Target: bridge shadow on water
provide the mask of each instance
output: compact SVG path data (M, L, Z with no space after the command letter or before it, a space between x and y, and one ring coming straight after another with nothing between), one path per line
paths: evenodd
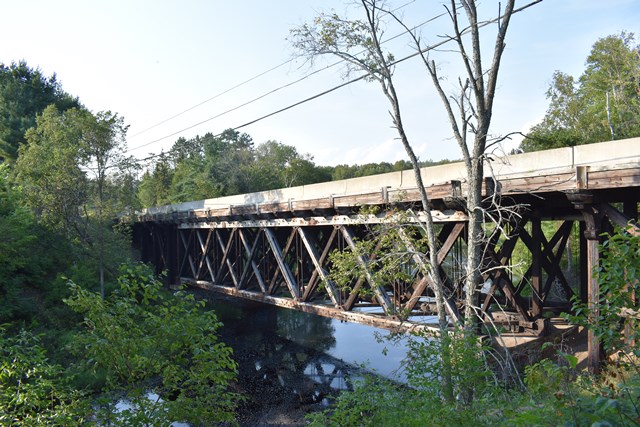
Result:
M199 295L208 299L208 306L214 309L225 326L220 330L223 341L232 347L239 369L236 389L247 399L238 410L238 420L241 426L272 425L303 425L304 413L325 409L340 391L353 389L354 385L366 375L371 373L370 368L360 366L356 363L349 363L334 355L337 347L335 320L271 306L222 296ZM371 331L370 336L371 345L364 348L355 343L363 357L383 359L382 346L376 342ZM338 321L336 329L343 329ZM389 359L380 362L389 365Z

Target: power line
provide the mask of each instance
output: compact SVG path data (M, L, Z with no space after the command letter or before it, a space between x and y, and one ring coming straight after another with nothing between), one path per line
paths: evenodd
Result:
M294 60L288 60L246 80L211 97L180 112L157 123L131 136L131 138L138 136L150 130L176 118L206 103L211 101L236 89L243 86L248 83L261 77L293 61Z
M238 126L232 128L234 131L256 123L265 119L281 113L313 100L319 98L337 90L369 77L369 72L319 93L262 116ZM455 40L455 36L446 36L439 42L428 46L389 64L392 67L435 49L443 45ZM520 12L542 1L543 0L534 0L529 3L517 9L513 9L513 14ZM138 161L140 163L146 162L166 154L162 152L160 153L151 155ZM478 24L478 28L482 28L499 20L501 16L495 18ZM128 152L159 141L174 135L183 131L179 131L175 133L127 151ZM471 29L468 27L461 32L460 36L465 35ZM189 129L212 119L211 118L186 129ZM223 133L218 133L214 137L219 137ZM327 68L334 66L336 62L326 67ZM437 19L440 15L431 19Z
M297 58L293 58L277 65L223 91L182 111L167 118L134 134L129 138L134 138L144 133L178 117L230 92L247 84L285 65L292 63ZM398 11L415 2L417 0L411 0L403 4L392 10L392 12ZM279 88L261 97L258 97L256 100L261 98L280 89L302 81L304 77L303 78ZM312 75L345 61L341 60L324 68L325 69L314 71ZM443 14L424 22L413 28L413 30L443 15ZM132 148L128 151L132 151L158 141L158 140ZM382 42L385 43L397 38L406 33L406 31ZM174 136L182 131L163 137L162 139ZM365 51L361 51L355 55L359 55ZM249 102L241 106L247 105L252 102ZM227 112L235 111L232 109ZM190 127L183 130L190 129Z
M126 152L132 152L176 135L196 127L230 113L255 102L288 87L292 86L305 80L314 75L347 61L342 59L323 68L312 72L296 80L289 82L241 104L187 127L140 145L131 148ZM136 136L187 112L238 87L267 73L293 61L293 59L282 63L264 72L219 94L165 120L134 135ZM441 13L417 25L409 30L413 31L447 14ZM403 32L383 41L383 44L398 38L407 33L408 31ZM355 54L356 56L365 52L364 50ZM403 7L410 3L406 3ZM312 99L319 97L315 96Z

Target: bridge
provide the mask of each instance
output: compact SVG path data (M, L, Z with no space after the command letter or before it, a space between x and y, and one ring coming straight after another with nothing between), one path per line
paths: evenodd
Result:
M143 261L154 263L158 272L165 271L170 284L181 283L224 294L331 317L388 328L418 324L428 327L435 322L434 299L417 249L407 239L405 247L415 253L401 266L407 279L379 284L368 269L377 254L358 254L357 261L365 272L346 287L336 285L329 275L332 252L356 247L358 241L369 239L372 229L392 223L398 212L412 212L401 221L417 227L425 218L412 170L149 208L136 214L132 235ZM599 290L592 272L598 261L598 244L602 233L637 219L640 199L640 138L491 158L485 164L486 242L479 309L485 321L502 324L511 331L544 334L549 314L569 310L571 297L577 295L584 301L597 301ZM437 255L440 273L446 286L446 303L449 320L458 320L462 306L467 222L464 199L467 172L461 162L421 169L424 184L430 199L440 244ZM375 206L377 211L363 211L362 206Z

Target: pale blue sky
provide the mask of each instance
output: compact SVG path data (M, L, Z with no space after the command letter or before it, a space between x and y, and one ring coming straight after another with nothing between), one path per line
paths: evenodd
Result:
M129 148L147 145L131 153L140 156L169 149L178 136L188 137L235 127L342 83L340 70L335 67L198 126L193 126L302 77L312 70L294 61L146 132L141 131L202 102L292 58L293 52L286 38L291 28L311 20L319 11L357 12L345 2L336 0L191 0L173 1L111 0L107 1L67 0L6 0L1 3L0 62L8 63L24 58L31 67L40 67L47 75L55 72L66 91L76 96L92 111L109 110L120 113L130 125ZM492 131L496 135L514 131L525 131L542 117L548 105L544 95L554 70L561 70L578 77L593 43L599 38L625 30L639 33L640 0L546 0L513 17L500 74ZM311 153L318 164L360 163L398 160L406 157L391 128L386 100L376 84L359 82L319 99L242 129L258 143L271 139L296 147L302 153ZM421 159L460 158L440 103L417 60L399 66L396 73L408 133ZM401 10L409 22L416 25L444 11L439 0L399 0L391 3L400 6L410 3ZM456 57L447 54L435 57L442 65L442 74L452 86L457 80ZM423 39L434 42L447 31L448 21L444 18L421 28ZM396 40L390 46L399 58L410 51L407 40ZM497 1L484 0L485 18L497 12ZM397 28L389 27L389 37L398 33ZM493 38L493 27L485 35Z

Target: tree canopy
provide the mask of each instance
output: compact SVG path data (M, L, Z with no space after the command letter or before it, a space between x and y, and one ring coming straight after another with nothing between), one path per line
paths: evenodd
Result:
M15 160L17 156L19 147L25 142L25 132L36 124L36 116L42 112L48 106L52 104L61 111L81 107L79 100L64 92L55 74L49 77L44 76L40 70L29 67L24 60L19 62L6 65L0 62L0 160Z
M521 150L530 151L621 139L640 136L640 48L633 33L622 32L618 35L612 35L602 38L595 42L585 64L585 72L577 79L558 70L554 73L547 95L549 106L546 114L542 121L533 127L521 145Z

